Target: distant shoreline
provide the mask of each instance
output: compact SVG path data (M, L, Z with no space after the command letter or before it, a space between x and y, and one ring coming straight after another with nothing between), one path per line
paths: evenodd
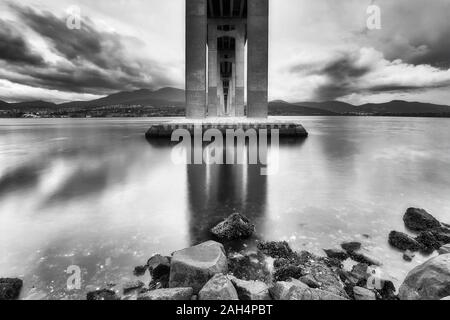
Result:
M44 115L44 116L29 114L20 115L20 116L15 115L13 116L0 114L0 119L106 119L129 118L146 118L185 117L185 114L161 114L147 115L112 114L103 116L85 115L66 116ZM269 116L276 117L359 117L364 118L372 117L379 118L384 117L407 118L450 118L450 114L438 115L440 114L376 114L368 115L346 114L333 114L327 115L319 114L315 115L307 114L309 115L301 114L278 114L269 114Z

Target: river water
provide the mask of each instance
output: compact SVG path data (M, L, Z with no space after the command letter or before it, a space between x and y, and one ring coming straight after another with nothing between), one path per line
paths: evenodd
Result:
M390 230L405 231L401 217L408 207L422 207L444 222L450 220L450 119L420 118L306 117L300 119L311 135L304 141L283 141L279 148L279 170L273 175L261 175L261 165L185 165L172 162L172 147L167 143L145 141L144 134L153 119L0 119L0 276L21 277L26 281L21 298L64 299L84 298L86 290L131 279L133 267L144 264L153 253L166 254L210 238L208 229L233 212L245 213L257 226L256 239L288 241L294 249L322 254L322 249L336 247L343 241L358 240L374 256L383 262L383 269L398 285L412 268L430 257L417 256L413 263L403 262L401 253L390 248L386 241ZM67 290L67 267L75 265L82 269L82 289ZM252 246L254 238L243 245Z

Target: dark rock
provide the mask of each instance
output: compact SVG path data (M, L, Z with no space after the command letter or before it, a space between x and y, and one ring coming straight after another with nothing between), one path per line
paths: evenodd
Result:
M435 236L437 240L443 243L444 244L449 244L450 242L450 229L446 227L439 227L441 228L436 228L432 230L431 230Z
M248 301L249 300L253 301L262 300L271 300L271 297L269 293L269 288L264 282L258 281L246 281L242 280L232 277L231 280L233 284L236 289L240 300Z
M331 249L327 250L324 250L324 251L329 258L336 259L340 261L344 261L348 259L349 258L349 254L345 251L340 249Z
M410 272L399 290L399 296L401 300L439 300L450 295L450 254L445 254L431 259L425 263L417 267Z
M287 264L288 265L281 266L276 269L274 275L274 280L277 281L287 281L287 280L292 278L297 279L301 278L305 273L303 268L304 267L295 265Z
M422 249L421 251L426 254L430 254L434 252L435 250L439 250L443 243L442 243L438 240L436 235L432 232L431 231L427 231L425 232L421 232L418 237L416 237L417 242L418 242L422 245Z
M149 259L147 263L150 273L153 279L157 281L161 278L165 276L170 274L170 269L171 263L168 257L160 256L162 255L157 254Z
M358 251L350 253L350 258L355 261L361 263L366 264L370 266L380 266L383 264L378 259L368 254L361 251Z
M411 237L404 233L399 232L395 231L392 231L389 235L389 244L394 247L400 250L404 251L409 250L414 252L418 251L422 249L422 245L417 241Z
M287 242L259 242L257 245L258 249L265 254L273 258L278 259L285 259L289 260L292 259L295 254Z
M259 280L264 282L268 282L271 280L272 276L268 263L266 261L266 256L259 251L256 253L247 253L243 254L235 253L230 253L228 256L228 269L229 273L233 275L239 279L250 281L251 280Z
M219 224L211 230L212 234L219 239L225 240L229 240L246 239L252 236L255 231L255 225L251 224L248 218L238 213L235 213Z
M170 272L170 288L186 287L190 287L194 289L194 294L197 294L208 281L215 275L221 273L226 274L228 271L228 267L227 258L225 254L225 250L222 244L213 241L209 241L199 245L175 252L172 258Z
M440 222L427 212L423 209L413 208L409 208L405 214L403 219L405 224L407 228L413 231L426 231L432 229L437 228L441 226Z
M152 279L152 280L149 285L149 289L152 290L165 289L169 288L170 276L169 274L162 276L157 279Z
M18 299L19 296L23 285L23 281L21 279L13 278L1 278L0 281L0 300L13 300Z
M381 300L398 300L398 296L396 294L396 289L392 281L386 280L381 280L381 284L382 288L380 290L376 290L379 295Z
M362 245L360 242L346 242L341 244L342 249L346 251L348 253L352 253L361 249Z
M217 274L203 287L198 296L200 300L212 300L216 301L221 300L239 300L238 294L233 284L228 277L222 274Z
M133 272L135 276L139 277L143 276L146 272L148 268L148 266L137 266L136 268L135 266L134 272Z
M190 301L193 296L193 288L173 288L171 289L160 289L146 292L139 295L137 299L140 300L150 300L157 301L155 300L178 301Z
M138 290L145 286L145 285L142 281L136 280L137 281L132 281L126 282L123 286L123 293L126 294L127 294L133 291Z
M88 301L105 300L105 301L112 300L120 300L115 291L110 290L106 289L101 289L103 290L92 291L94 292L89 292L87 295L87 299Z
M413 261L414 257L415 257L415 255L412 251L408 250L404 253L403 258L404 260L408 262L409 262Z

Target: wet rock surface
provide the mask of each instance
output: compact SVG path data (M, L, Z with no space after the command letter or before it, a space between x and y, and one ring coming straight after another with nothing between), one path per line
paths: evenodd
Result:
M343 261L347 260L350 256L349 255L345 250L341 249L325 249L324 251L329 258L338 260Z
M252 236L255 231L255 226L250 222L248 218L238 213L235 213L213 228L211 231L212 234L219 239L224 240L229 240L246 239Z
M239 300L239 297L235 287L228 277L222 274L216 274L201 290L198 296L199 300Z
M228 263L224 248L222 244L213 241L209 241L199 245L175 252L172 258L170 270L170 279L169 284L170 288L187 287L192 287L196 295L208 281L215 275L219 273L227 274L228 268Z
M400 288L399 293L400 300L439 300L450 295L450 254L444 254L430 260L412 270L408 275L406 279Z
M275 270L274 275L274 281L285 282L291 279L297 279L308 277L310 283L314 282L314 287L343 297L348 298L343 284L337 273L341 266L340 261L324 257L317 256L305 251L297 253L292 250L287 243L283 242L262 243L258 248L276 259L274 263Z
M253 252L231 253L228 256L228 272L232 275L239 279L246 280L257 280L265 282L270 282L272 278L272 275L269 269L270 266L265 255L258 251L259 252Z
M416 252L422 249L422 245L417 241L408 235L404 233L395 231L392 231L389 235L389 244L395 248L396 248L403 251L409 250L413 252Z

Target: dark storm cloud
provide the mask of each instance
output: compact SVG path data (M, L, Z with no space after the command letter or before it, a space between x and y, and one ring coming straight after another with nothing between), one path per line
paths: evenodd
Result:
M14 29L6 22L0 19L0 59L12 63L22 63L30 65L42 65L44 61L39 55L32 51L26 42L22 37L18 31Z
M48 63L42 67L36 63L32 69L25 66L15 66L13 70L18 74L27 76L7 79L21 84L65 91L82 93L105 94L114 91L141 88L153 88L172 84L165 69L153 61L135 58L131 56L125 43L140 41L136 39L128 38L116 33L98 31L89 19L84 18L80 29L71 30L67 27L65 18L56 16L49 12L40 12L28 7L23 7L15 4L10 6L18 15L22 22L43 38L50 46L55 54L65 59L65 62Z
M339 55L336 59L326 63L324 67L316 67L296 65L290 71L296 73L305 71L310 74L325 76L328 82L315 90L315 99L320 100L333 100L351 93L355 88L355 82L360 78L368 74L372 69L368 66L361 66L357 64L357 56L344 53Z
M414 64L428 64L437 67L441 68L446 69L450 68L450 21L449 24L448 29L440 33L437 33L435 38L413 39L410 43L417 48L422 48L421 53L413 56L408 61Z

